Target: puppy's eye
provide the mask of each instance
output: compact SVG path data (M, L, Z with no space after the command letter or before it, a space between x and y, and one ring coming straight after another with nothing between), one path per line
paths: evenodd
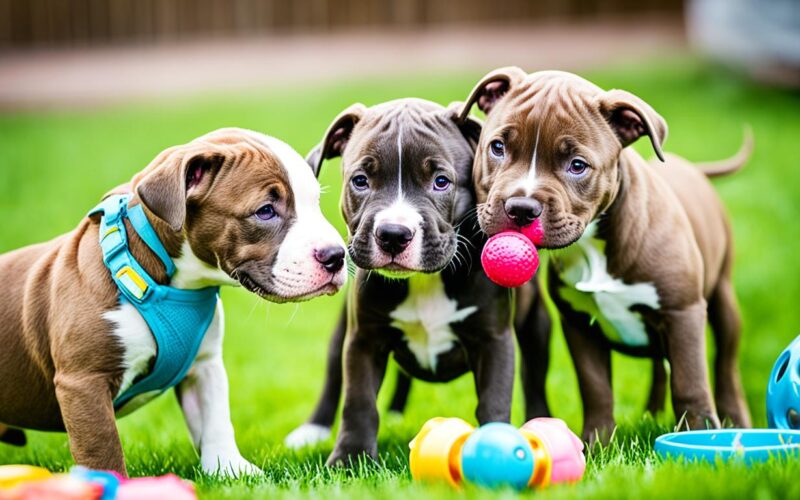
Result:
M369 186L368 180L366 176L362 174L354 176L351 180L351 183L354 189L361 191L366 190Z
M567 170L570 174L578 176L582 175L588 170L589 166L584 160L577 158L571 161L569 166Z
M451 184L451 180L441 174L434 179L434 191L443 191L447 189Z
M504 143L500 140L493 140L490 144L490 151L493 156L500 159L504 158L505 154L505 147Z
M261 220L270 220L276 216L276 212L272 204L266 204L258 209L255 213L256 217Z

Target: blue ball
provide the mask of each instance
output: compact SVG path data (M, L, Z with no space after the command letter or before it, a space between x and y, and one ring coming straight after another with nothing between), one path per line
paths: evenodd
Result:
M79 466L71 468L70 475L82 481L98 484L103 488L103 492L99 500L114 500L117 495L117 491L120 484L119 478L113 473L105 471L94 470Z
M513 426L503 423L489 423L475 430L465 442L462 451L462 471L465 479L469 482L490 488L511 487L519 490L526 488L534 470L533 450L525 437Z
M771 372L767 390L767 417L769 427L783 429L800 429L800 335L781 353Z

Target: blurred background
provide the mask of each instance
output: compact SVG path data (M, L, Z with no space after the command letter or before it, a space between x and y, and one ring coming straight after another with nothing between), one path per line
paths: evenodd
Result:
M304 154L318 142L330 122L340 111L357 100L369 105L411 95L445 104L465 98L479 77L498 66L517 65L528 71L559 69L574 71L606 88L624 88L642 97L666 118L671 132L665 149L699 162L731 156L740 145L744 123L753 126L756 149L745 171L714 182L731 215L737 247L735 280L744 318L741 364L755 425L765 426L764 405L768 373L779 353L800 330L800 171L795 160L800 128L800 0L387 0L0 0L0 253L69 232L107 189L126 181L164 149L223 126L247 127L277 136ZM256 462L281 452L282 437L309 415L322 384L326 344L345 294L296 305L270 305L237 288L222 291L227 313L225 360L229 370L233 419L244 454ZM174 398L164 397L121 421L122 437L132 472L147 473L178 470L189 476L195 458ZM472 380L467 375L448 385L415 384L406 418L381 420L381 445L402 457L408 440L425 420L435 415L456 415L472 420L475 402ZM650 363L616 355L613 361L617 418L630 433L648 433L641 422ZM573 368L559 332L553 338L549 393L553 413L580 430L581 409ZM0 445L0 464L15 461L69 463L65 436L36 435L27 451ZM320 182L328 187L322 201L326 215L343 231L338 205L340 178L337 160L324 166ZM515 423L523 418L519 393L514 402ZM670 410L659 418L660 426L673 424ZM647 144L637 144L638 151L651 158Z
M531 70L542 68L584 69L649 57L663 57L693 49L768 83L789 86L800 85L800 7L796 0L538 0L386 0L0 0L0 109L97 104L142 97L171 97L199 91L252 88L354 77L401 75L411 71L439 73L456 70L473 71L513 63Z

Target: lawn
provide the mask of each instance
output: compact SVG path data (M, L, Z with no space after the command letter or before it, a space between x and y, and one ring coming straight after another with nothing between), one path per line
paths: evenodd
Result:
M298 454L283 448L282 438L309 415L322 384L326 343L345 294L296 305L271 305L239 289L224 289L227 329L224 354L231 387L232 418L243 455L266 470L265 476L238 481L203 476L175 398L168 394L119 422L129 470L132 475L152 475L173 472L195 481L203 498L354 497L458 497L445 487L412 483L407 466L407 442L430 416L458 416L474 422L475 397L471 377L465 376L447 385L415 384L405 417L383 417L380 430L381 465L364 467L352 473L328 470L322 464L333 443ZM1 115L0 123L0 253L69 231L108 188L128 180L161 150L222 126L246 127L276 135L304 153L318 141L333 116L355 100L370 104L405 96L419 96L443 103L464 98L480 74L359 81L326 86L280 87L237 94L211 95L172 102L147 102L97 110ZM732 216L738 249L735 280L745 322L740 364L755 425L765 427L765 392L769 371L778 354L799 332L800 273L800 168L794 163L800 130L800 95L759 88L735 76L690 59L626 66L585 75L602 86L624 88L641 96L666 117L671 130L665 149L699 161L721 158L736 152L745 122L752 124L757 142L750 166L735 176L714 181ZM800 466L797 462L775 461L750 468L737 464L695 465L661 461L652 450L653 439L675 424L670 412L655 418L642 416L648 388L649 362L616 356L613 361L616 414L621 425L611 445L590 455L587 475L581 483L536 493L543 497L649 498L678 497L774 498L800 497ZM582 428L580 404L573 368L560 333L554 336L548 386L552 410L575 430ZM65 434L29 433L29 446L19 449L0 444L0 463L32 463L63 471L72 465ZM321 181L329 187L323 197L324 210L340 229L344 229L338 209L339 163L326 164ZM523 423L519 386L514 400L513 423ZM488 497L487 492L468 487L467 496ZM385 408L390 390L380 394ZM392 387L393 368L386 387ZM645 143L638 148L649 156Z

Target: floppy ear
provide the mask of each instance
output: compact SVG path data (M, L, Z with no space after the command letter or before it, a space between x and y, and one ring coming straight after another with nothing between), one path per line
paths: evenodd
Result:
M460 112L463 107L463 102L456 101L449 104L446 112L450 118L454 121L474 152L476 148L479 140L483 125L483 121L468 115L462 119Z
M511 66L493 70L485 76L476 84L468 98L464 104L459 115L462 120L467 117L473 104L477 103L479 109L488 115L502 97L514 86L523 80L527 75L523 70L515 66Z
M306 160L312 169L314 175L318 177L323 160L334 158L342 155L353 129L363 116L367 108L362 103L355 103L340 113L334 120L324 135L323 140L308 153Z
M630 145L643 135L648 135L656 155L663 163L664 159L662 145L667 138L668 128L666 122L652 107L638 97L628 92L614 89L607 92L602 95L600 103L600 110L621 142L623 147Z
M135 190L145 207L157 217L167 223L173 230L178 231L182 229L186 216L186 208L187 198L191 195L209 188L213 178L225 161L226 157L222 151L207 145L199 146L187 145L168 149L157 157L145 170L146 174L136 184Z

